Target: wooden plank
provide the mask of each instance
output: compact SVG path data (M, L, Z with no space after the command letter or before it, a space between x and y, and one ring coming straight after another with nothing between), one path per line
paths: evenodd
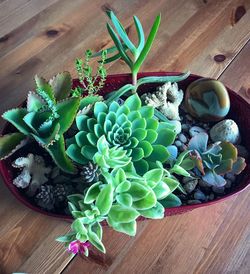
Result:
M65 69L74 73L73 60L81 55L86 48L97 50L111 44L103 22L107 21L104 12L108 8L115 10L129 31L129 35L134 41L135 33L131 18L134 13L141 19L147 33L157 13L162 12L162 24L154 48L142 70L181 70L188 68L195 72L216 78L229 66L222 78L231 87L249 89L247 68L249 64L246 60L249 55L249 46L244 48L239 55L240 61L237 57L231 68L230 64L248 41L250 25L249 14L249 0L207 1L193 0L187 1L163 0L159 1L139 0L135 1L109 0L104 3L100 0L90 1L81 0L73 1L40 1L32 0L25 6L25 0L23 6L16 0L9 8L9 15L5 12L1 30L10 37L6 40L0 39L1 60L0 77L0 87L2 98L0 105L1 111L15 105L23 99L28 89L33 87L33 76L37 73L50 77L57 72ZM242 207L246 213L246 194L241 194L242 203L235 198L225 203L206 209L202 209L180 216L168 218L161 221L148 221L138 224L138 234L134 239L114 232L109 228L104 229L104 240L108 252L105 256L95 252L91 254L89 262L78 257L66 268L65 273L99 273L107 272L126 273L136 271L163 273L169 272L180 273L183 265L189 270L206 271L210 268L216 271L225 269L235 271L234 263L242 270L247 269L249 255L245 241L248 236L248 231L242 228L238 215L247 219L248 215L239 213ZM60 273L73 258L65 252L60 244L54 242L54 238L69 229L69 224L33 212L24 207L11 196L5 187L0 185L1 206L0 211L0 273L22 272L33 273ZM238 6L244 6L247 12L241 19L232 24L231 16ZM109 67L109 71L114 73L128 71L123 62L119 61ZM234 225L239 231L239 235L235 234L231 245L226 242ZM215 62L213 56L223 54L227 57L222 63ZM234 258L229 266L221 265L221 260L227 260L227 254ZM230 250L225 255L219 253L222 248ZM9 21L11 13L16 15L15 20ZM220 243L217 248L212 239L217 239ZM50 35L46 34L48 30L58 30ZM223 226L224 217L228 223L228 227ZM208 254L211 259L201 263ZM0 5L6 5L11 0L5 0ZM222 235L221 229L226 229L226 236ZM6 29L6 22L10 23ZM230 214L234 217L230 221ZM232 252L234 247L237 252Z

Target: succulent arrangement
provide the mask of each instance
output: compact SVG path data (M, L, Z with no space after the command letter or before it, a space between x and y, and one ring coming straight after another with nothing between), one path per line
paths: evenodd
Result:
M189 73L173 76L151 76L138 79L138 72L149 52L157 33L161 18L157 16L146 40L140 20L134 15L134 21L138 37L138 46L130 40L122 24L113 12L109 10L108 15L112 24L108 23L107 28L114 46L96 53L86 50L84 60L78 58L75 63L78 79L73 86L70 74L66 72L60 73L48 81L37 76L35 78L36 85L35 92L29 92L26 105L6 112L1 116L18 130L0 137L0 159L11 158L13 167L20 170L13 182L33 203L47 211L71 214L74 220L71 226L71 232L56 239L64 243L69 252L88 255L88 250L91 245L105 253L105 247L102 241L103 230L102 225L106 223L115 230L132 236L136 234L137 220L141 218L160 219L164 217L165 209L185 204L200 203L220 197L230 182L235 184L236 177L246 166L245 159L247 152L240 143L240 134L237 124L229 119L222 120L228 113L230 106L229 96L223 84L215 80L205 79L193 82L184 93L176 83L189 77ZM104 65L121 58L131 70L131 82L114 91L104 92L107 73ZM159 85L154 92L138 93L138 87L149 83L158 83ZM100 57L95 75L90 64L94 57ZM36 148L37 155L29 151L32 146ZM17 150L23 153L21 157L15 157Z

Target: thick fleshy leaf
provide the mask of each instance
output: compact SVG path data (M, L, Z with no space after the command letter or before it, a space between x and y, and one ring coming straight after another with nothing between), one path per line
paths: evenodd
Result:
M138 211L133 208L129 207L125 207L120 205L113 205L109 213L109 216L114 222L119 223L128 223L135 220L140 214L139 215Z
M205 175L201 177L203 178L202 179L208 184L213 186L220 187L224 186L226 184L226 180L221 176L212 171L208 170L210 171L206 171Z
M81 115L77 115L76 118L76 122L77 128L81 131L88 131L88 129L87 122L89 117L87 115L79 114Z
M137 118L139 119L134 119L136 120L132 121L132 129L134 130L138 128L140 128L145 129L146 127L146 125L147 123L145 118Z
M53 144L46 148L46 149L49 153L55 162L58 166L60 168L65 172L70 173L75 173L75 171L76 171L74 166L70 159L67 156L65 150L65 145L63 136L60 136L59 140L53 143Z
M37 94L33 92L30 91L28 94L27 101L27 110L30 112L34 111L38 111L42 106L46 104L44 100Z
M154 169L149 171L143 176L146 180L147 181L152 181L156 183L158 183L162 180L163 174L163 169L157 168L158 169Z
M101 215L107 215L111 208L113 201L113 191L112 184L108 184L104 186L98 196L96 201L96 205L99 210Z
M171 193L172 194L170 194L164 199L159 201L163 206L165 208L169 208L174 207L181 206L181 204L182 204L180 199L175 195Z
M141 160L144 156L144 153L142 148L137 148L139 147L135 148L132 150L132 152L131 156L133 161L137 161Z
M98 182L94 184L89 187L85 195L84 199L84 203L89 204L93 203L97 198L100 192L100 186L101 182Z
M138 118L142 118L141 114L139 113L141 112L135 111L131 111L127 116L129 121L131 121L131 122L136 119Z
M84 157L89 160L92 160L94 156L97 151L96 147L89 145L85 145L87 146L82 147L81 152Z
M139 109L139 113L140 112L142 117L145 118L152 118L154 114L154 108L151 106L143 106Z
M98 139L94 133L88 133L87 136L87 138L89 142L92 146L96 146L97 144Z
M238 157L236 161L233 165L232 171L231 172L238 175L239 174L245 169L246 165L245 159L241 157Z
M132 222L124 223L116 223L112 226L115 231L116 229L116 231L124 233L130 236L134 236L136 235L136 231L137 227L136 221L130 221Z
M147 157L152 153L153 149L152 145L147 141L141 141L138 146L138 148L142 148L144 153L144 157L146 158Z
M126 181L123 182L118 185L115 191L118 193L120 193L127 192L131 186L131 183L130 182L126 180Z
M122 193L124 194L120 194L116 196L116 199L119 204L123 206L130 207L131 207L133 202L132 197L131 195L127 193Z
M207 133L199 133L200 134L196 134L194 137L193 136L189 142L188 147L191 150L196 150L201 153L206 151L207 147L208 137Z
M102 239L103 230L101 224L97 222L95 224L91 226L91 231L92 231L97 235L100 240Z
M154 192L156 196L157 200L159 200L163 199L171 193L171 191L167 184L162 181L160 181L153 189Z
M129 108L130 111L139 110L141 106L141 101L138 95L136 93L135 95L131 95L131 96L127 98L124 104L125 105Z
M232 159L229 159L221 161L220 165L219 166L215 168L215 172L220 175L222 175L226 173L227 172L231 171L233 166L233 161Z
M58 121L60 125L60 129L59 134L62 134L67 131L72 124L74 120L76 113L79 107L80 99L75 97L67 99L66 99L60 102L56 105L56 110L59 116Z
M27 143L25 141L26 137L27 138L24 134L17 132L18 133L13 133L7 134L3 136L0 136L0 160L4 159L8 157L12 154L17 150Z
M89 144L89 142L87 136L87 132L83 131L79 131L75 136L75 140L77 144L79 147L79 149L85 145Z
M86 107L90 105L92 105L103 100L103 97L98 95L87 95L89 96L85 96L84 98L81 98L80 103L79 109L81 110Z
M109 107L109 111L111 111L115 112L119 109L120 105L116 102L115 101L111 103Z
M147 130L140 128L133 130L132 135L134 137L139 141L142 141L147 135Z
M103 112L106 113L107 113L108 109L107 105L103 102L97 102L96 104L95 102L94 110L94 114L96 118L98 117L99 113Z
M52 101L55 103L56 102L55 99L51 85L43 78L41 77L37 77L39 76L35 75L35 80L37 88L37 92L39 95L39 91L45 92L45 93L50 99Z
M149 143L153 144L157 138L158 135L156 131L152 129L148 129L147 132L147 134L144 140L148 141Z
M69 95L71 91L72 81L70 73L65 71L66 72L59 73L50 80L49 83L51 86L54 92L55 98L58 100L66 99Z
M17 109L12 109L7 111L4 113L3 113L2 117L13 125L22 133L26 135L28 135L30 132L30 130L26 123L23 120L24 116L27 114L27 110L23 108L15 108Z
M232 143L226 142L222 142L221 141L220 146L222 149L220 152L222 155L222 160L231 159L234 163L237 159L237 149Z
M88 160L81 154L81 149L76 144L72 144L67 148L66 153L73 161L79 164L83 164L81 165L87 164Z
M94 246L99 250L104 253L106 253L106 250L103 244L97 235L97 234L90 230L88 230L88 234L90 243Z
M153 150L152 152L148 158L145 158L149 161L154 162L159 161L163 163L164 162L168 159L169 155L169 153L166 148L167 147L165 147L161 145L153 145L152 148L153 146Z
M159 124L159 122L154 118L150 118L148 119L147 120L147 129L151 129L152 130L157 131Z
M155 206L157 201L156 197L153 191L150 191L144 198L137 201L134 201L133 203L133 207L136 209L141 210L145 210Z
M178 165L174 165L169 171L172 173L174 173L180 175L185 176L187 177L191 175L182 167Z
M149 165L147 161L143 159L140 160L133 163L137 173L140 175L144 175L148 170L149 169Z
M176 180L172 178L166 177L163 179L163 182L167 184L171 191L172 193L176 188L177 190L177 187L181 184Z
M165 209L164 208L158 201L155 206L149 209L145 210L140 210L139 212L143 217L153 219L162 219L164 216Z
M85 227L80 220L81 219L77 219L72 223L71 227L74 232L75 230L75 232L83 235L87 235L87 231Z
M169 129L165 128L164 129L158 130L158 136L155 142L155 144L159 144L164 146L168 146L172 144L174 141L176 137L176 136L175 132Z
M96 119L92 118L89 118L87 121L87 123L88 131L93 132L94 132L94 127L96 123Z

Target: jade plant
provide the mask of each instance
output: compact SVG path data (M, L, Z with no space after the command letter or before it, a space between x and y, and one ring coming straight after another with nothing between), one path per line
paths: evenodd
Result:
M185 159L186 165L192 160L196 167L195 172L196 170L197 175L201 174L203 181L210 185L218 187L222 187L226 184L226 180L224 179L223 175L229 172L235 174L240 174L245 167L246 166L245 159L237 156L237 149L232 143L226 142L219 142L212 144L208 147L208 135L205 133L199 133L192 138L189 143L188 147L190 151L190 158Z
M75 169L73 163L67 156L65 152L65 143L63 134L69 129L73 122L79 106L80 99L77 97L74 98L68 97L70 93L72 84L70 75L67 71L54 77L48 82L42 78L35 76L36 86L36 92L29 92L27 99L27 106L25 107L8 110L1 116L15 127L19 132L0 137L0 142L2 143L1 156L2 159L9 156L19 148L27 137L35 140L49 153L57 165L65 172L73 173Z

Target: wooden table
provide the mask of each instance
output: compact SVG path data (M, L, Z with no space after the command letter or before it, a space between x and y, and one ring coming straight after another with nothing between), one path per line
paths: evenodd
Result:
M135 37L135 30L132 26L132 15L136 14L141 20L147 32L155 17L160 11L162 15L162 23L153 49L143 67L142 71L180 71L189 70L196 74L219 79L250 102L250 0L129 0L131 1L113 0L103 1L99 0L0 0L0 87L1 95L0 106L1 112L15 106L24 99L27 91L34 87L33 76L38 74L48 78L60 71L68 70L75 76L73 64L76 57L80 57L85 50L90 48L95 51L112 44L105 28L105 9L113 9L125 25L130 37ZM108 250L105 256L95 252L88 260L69 255L60 244L54 241L55 237L68 231L70 224L34 212L19 203L2 183L0 189L0 273L22 272L35 274L40 273L182 273L250 273L250 191L245 191L237 196L217 205L196 210L183 215L171 217L156 221L146 221L139 224L137 236L133 238L114 232L107 228L104 229L104 242ZM110 73L127 72L127 68L121 60L108 67Z

